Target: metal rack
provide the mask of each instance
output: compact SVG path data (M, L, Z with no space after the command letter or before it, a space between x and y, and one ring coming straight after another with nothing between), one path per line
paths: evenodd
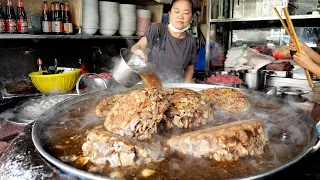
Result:
M130 36L126 37L120 36L111 36L93 35L80 34L72 35L42 35L24 34L0 34L0 39L138 39L141 37L137 36Z
M211 24L215 24L218 26L222 26L226 28L225 33L228 33L228 44L226 47L230 48L232 40L232 30L247 29L259 28L278 27L282 26L278 18L279 17L269 17L247 18L224 18L222 14L223 12L223 0L219 0L219 4L218 11L219 9L219 14L217 19L211 19L212 8L212 4L211 0L207 0L206 19L206 49L205 72L209 72L210 54L210 36ZM320 22L320 15L292 15L291 18L296 27L300 26L301 27L320 27L320 24L315 22ZM229 17L233 17L233 0L229 0Z

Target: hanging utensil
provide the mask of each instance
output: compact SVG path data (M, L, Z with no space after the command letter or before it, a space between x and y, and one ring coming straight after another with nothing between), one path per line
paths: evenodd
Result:
M54 74L58 74L57 73L58 62L56 58L55 58L54 62L55 72Z

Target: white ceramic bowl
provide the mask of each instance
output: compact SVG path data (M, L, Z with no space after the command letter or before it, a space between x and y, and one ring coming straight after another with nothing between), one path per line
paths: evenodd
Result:
M82 28L83 33L88 35L92 35L96 33L98 29L99 28Z
M135 30L119 30L119 33L120 35L125 37L126 36L133 36L135 32Z
M100 33L105 36L113 36L117 31L117 29L99 29Z
M150 10L138 9L137 10L137 16L140 17L147 17L145 18L151 17L152 14Z

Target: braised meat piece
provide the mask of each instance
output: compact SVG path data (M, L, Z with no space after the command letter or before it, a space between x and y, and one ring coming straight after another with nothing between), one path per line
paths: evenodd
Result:
M198 92L189 89L179 88L174 88L170 89L165 89L162 93L166 94L165 96L168 100L170 104L169 109L165 113L167 117L166 124L167 128L177 127L182 128L188 128L205 124L207 120L211 117L212 109L210 105L206 103L206 102L201 96Z
M145 142L139 142L135 140L130 140L120 136L111 133L106 131L101 128L97 128L90 131L87 136L87 141L82 145L83 156L89 158L89 161L95 164L100 165L109 165L112 167L120 167L135 165L139 165L157 161L163 160L165 155L165 150L161 147L160 143L151 142L151 144Z
M169 105L168 100L164 99L157 89L146 88L144 89L135 90L123 95L114 105L107 115L104 125L106 129L111 132L119 135L128 137L136 139L150 139L152 135L157 132L157 126L160 121L164 119L164 112L168 109Z
M202 157L211 158L217 161L233 161L238 159L249 155L254 156L262 155L264 152L264 148L267 143L267 139L264 133L261 121L257 120L245 120L241 121L237 121L213 127L211 127L184 134L170 138L167 142L168 146L172 149L183 154L190 155L194 157L200 158Z
M107 114L112 108L116 101L122 97L122 94L117 94L119 95L110 96L102 100L95 109L94 111L98 117L102 118L106 118Z
M272 63L267 65L266 68L267 70L282 71L291 71L292 69L291 63L288 61L283 61L285 62L277 63Z
M214 107L219 108L225 111L227 111L233 113L237 113L245 111L249 108L249 104L245 96L240 92L239 91L232 88L209 88L207 89L201 90L200 93L205 99L208 103L211 103Z

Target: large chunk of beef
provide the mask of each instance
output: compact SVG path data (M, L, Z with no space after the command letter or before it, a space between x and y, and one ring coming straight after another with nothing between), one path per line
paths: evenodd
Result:
M167 89L161 93L167 94L165 96L168 100L170 104L169 109L165 113L167 117L166 124L168 128L176 127L183 128L188 128L205 124L207 119L211 118L212 109L210 105L206 103L206 102L201 96L198 92L189 89L177 88Z
M183 154L190 155L198 158L203 157L211 158L217 161L224 161L226 160L231 161L250 155L254 156L258 155L262 155L264 152L264 148L267 143L267 139L264 133L261 121L257 120L246 120L242 121L237 121L225 124L219 126L211 127L203 129L173 137L167 140L167 144L174 150Z
M107 115L104 125L107 130L116 134L136 139L147 139L151 138L152 134L157 133L157 126L164 117L164 112L168 109L169 105L168 100L164 99L157 89L146 88L144 89L135 90L123 95L114 105Z
M83 144L82 148L83 152L83 156L89 158L89 161L95 164L100 165L109 165L112 167L122 167L127 166L144 164L152 162L159 161L164 159L165 153L164 149L161 147L160 143L151 142L151 144L147 143L139 142L135 140L130 140L120 136L111 133L106 131L101 128L97 128L90 131L87 136L87 141Z
M122 94L117 94L119 95L110 96L102 100L95 109L94 111L98 117L102 118L106 118L107 114L112 108L116 101L122 97Z
M243 112L249 108L249 104L248 101L244 95L240 92L239 91L232 88L210 88L202 90L201 89L200 93L205 99L208 103L210 103L217 108L221 109L228 112L235 113Z

